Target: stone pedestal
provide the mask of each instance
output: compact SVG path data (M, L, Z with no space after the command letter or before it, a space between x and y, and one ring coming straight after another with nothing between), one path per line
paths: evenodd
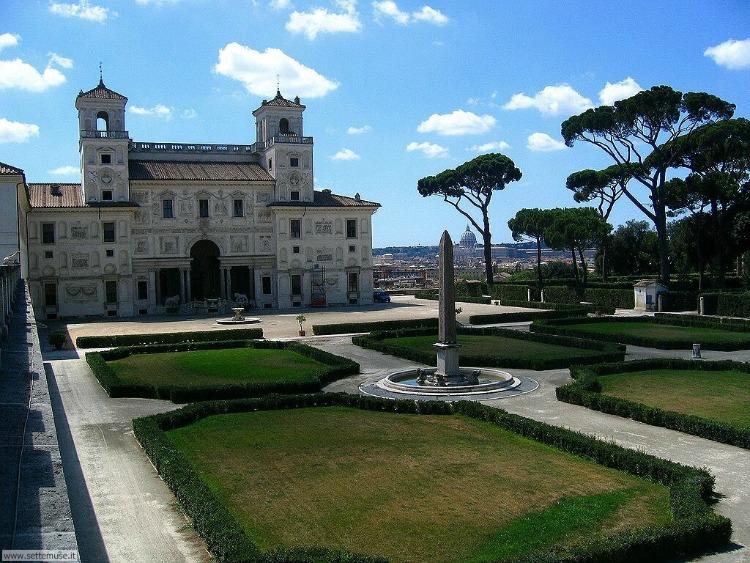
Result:
M437 368L436 373L442 375L447 379L456 378L460 378L458 344L450 344L436 343L434 346L436 350L437 358Z

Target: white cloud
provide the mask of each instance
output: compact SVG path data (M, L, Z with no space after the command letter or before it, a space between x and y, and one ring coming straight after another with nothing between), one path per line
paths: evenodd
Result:
M384 17L390 18L396 23L400 25L407 25L413 22L424 22L436 25L444 25L449 21L447 16L438 10L426 5L419 10L411 13L402 11L394 0L380 0L372 2L372 4L375 20L379 21Z
M8 33L0 34L0 50L7 47L12 47L17 45L20 39L19 35Z
M367 125L363 125L365 126L359 127L350 126L347 130L347 134L352 135L358 135L366 133L371 131L372 130L371 126Z
M425 5L418 11L412 12L412 19L441 26L448 23L448 17L438 10Z
M278 10L283 10L288 9L291 5L290 0L271 0L267 3L271 9Z
M182 0L136 0L136 4L147 6L148 5L165 6L163 5L176 4Z
M537 152L547 152L563 150L567 148L563 142L553 139L549 134L538 132L530 134L527 140L527 148L532 151Z
M66 82L66 78L58 69L52 68L48 65L41 74L31 65L18 58L11 60L0 60L0 90L14 88L35 92L42 92L52 87L58 86Z
M198 115L196 110L192 108L189 108L182 111L181 117L184 119L192 119L196 117Z
M426 158L445 158L448 154L448 150L447 148L437 144L426 142L416 143L418 142L410 142L406 147L406 152L413 152L417 151L422 153Z
M80 0L77 4L67 3L59 3L55 2L51 3L49 9L51 13L65 17L73 17L96 22L103 23L111 16L115 16L116 13L105 7L90 4L88 0Z
M0 118L0 143L20 143L27 142L30 138L39 136L39 127L33 124L11 121L4 118ZM0 76L2 76L1 71Z
M376 1L372 3L375 19L379 21L382 16L388 17L394 20L398 25L406 25L410 22L410 17L409 13L401 11L393 0L383 0L381 1Z
M441 135L452 136L487 133L496 123L495 118L487 114L480 116L472 112L469 112L458 109L449 114L433 114L419 125L417 129L419 133L429 133L433 132Z
M61 67L67 69L73 68L74 63L72 59L61 56L53 52L48 53L49 61L48 65L56 65Z
M291 13L285 27L290 33L303 33L308 39L313 40L321 33L355 33L360 31L362 26L356 8L356 0L335 0L335 4L343 11L334 13L326 8L315 8L310 11L303 12L295 11Z
M644 89L632 78L628 77L621 81L614 83L607 82L603 89L599 93L599 99L602 105L614 105L614 102L631 97Z
M489 142L482 144L474 145L467 150L478 153L485 153L489 152L505 150L511 147L507 142L503 141L497 141L495 142Z
M172 117L172 108L168 107L163 104L159 103L150 108L147 108L133 105L129 109L130 112L136 115L161 118L169 121Z
M67 165L48 170L48 174L59 176L71 176L80 174L80 170L78 166Z
M344 161L359 160L360 156L352 150L348 148L343 148L337 152L333 155L331 157L332 160L340 160Z
M566 83L553 86L547 86L532 97L522 93L515 94L502 108L509 110L535 108L544 115L571 115L580 113L592 107L592 101L580 94Z
M322 97L337 88L339 84L326 78L314 70L303 65L279 49L269 48L261 52L233 42L220 49L218 61L214 68L215 72L242 82L249 93L259 96L273 96L276 91L276 75L278 74L285 91L305 97L315 98Z
M704 55L712 58L716 64L720 65L732 70L750 68L750 38L742 40L737 40L731 39L717 45L710 47L705 50Z

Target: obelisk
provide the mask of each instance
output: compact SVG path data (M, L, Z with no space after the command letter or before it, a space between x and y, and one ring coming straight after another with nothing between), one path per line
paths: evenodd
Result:
M435 346L437 354L437 367L436 374L441 375L448 379L455 379L460 378L456 324L455 293L453 256L453 244L447 229L442 235L440 243L439 268L440 289L439 294L439 339Z

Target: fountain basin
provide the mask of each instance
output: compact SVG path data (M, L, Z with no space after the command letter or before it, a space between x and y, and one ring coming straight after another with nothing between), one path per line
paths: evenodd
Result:
M216 322L221 325L239 325L252 324L261 322L261 318L251 317L244 317L241 319L228 318L226 319L218 319Z
M426 382L420 384L418 380L419 372L426 373L434 372L434 370L419 370L415 368L399 371L391 374L377 382L375 386L394 393L421 395L474 395L514 389L521 384L521 380L504 371L489 368L463 367L459 370L462 380L458 382L450 382L445 385L437 385ZM478 373L478 383L467 383L477 371Z

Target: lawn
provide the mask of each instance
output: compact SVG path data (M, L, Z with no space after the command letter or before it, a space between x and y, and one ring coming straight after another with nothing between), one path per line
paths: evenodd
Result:
M481 335L459 334L458 341L461 346L459 352L463 365L470 365L472 356L477 357L498 356L524 361L564 360L569 358L598 357L602 354L601 350L578 348L528 340L524 340L496 335ZM396 338L387 338L382 341L386 344L405 349L415 349L432 354L435 353L434 343L438 340L436 335L404 336Z
M602 393L670 411L703 417L750 430L750 373L732 370L728 371L655 369L599 376L598 380L602 386Z
M450 561L485 560L511 556L554 545L572 545L594 538L671 521L668 488L594 463L522 437L494 425L465 417L385 413L341 407L318 408L262 411L209 416L187 426L167 431L168 438L181 451L254 541L263 548L319 545L386 557L399 561Z
M750 332L737 332L716 328L677 326L651 322L628 322L606 321L598 322L567 323L559 326L565 329L567 334L573 333L586 338L598 338L615 339L623 337L620 341L626 343L631 339L650 339L657 348L660 343L700 343L709 350L712 344L723 346L727 345L738 349L743 347L750 348Z
M135 354L119 359L106 362L124 384L136 384L187 387L195 386L257 384L281 382L299 382L315 380L327 370L328 366L291 350L279 349L261 349L245 347L239 348L213 349L179 352Z

